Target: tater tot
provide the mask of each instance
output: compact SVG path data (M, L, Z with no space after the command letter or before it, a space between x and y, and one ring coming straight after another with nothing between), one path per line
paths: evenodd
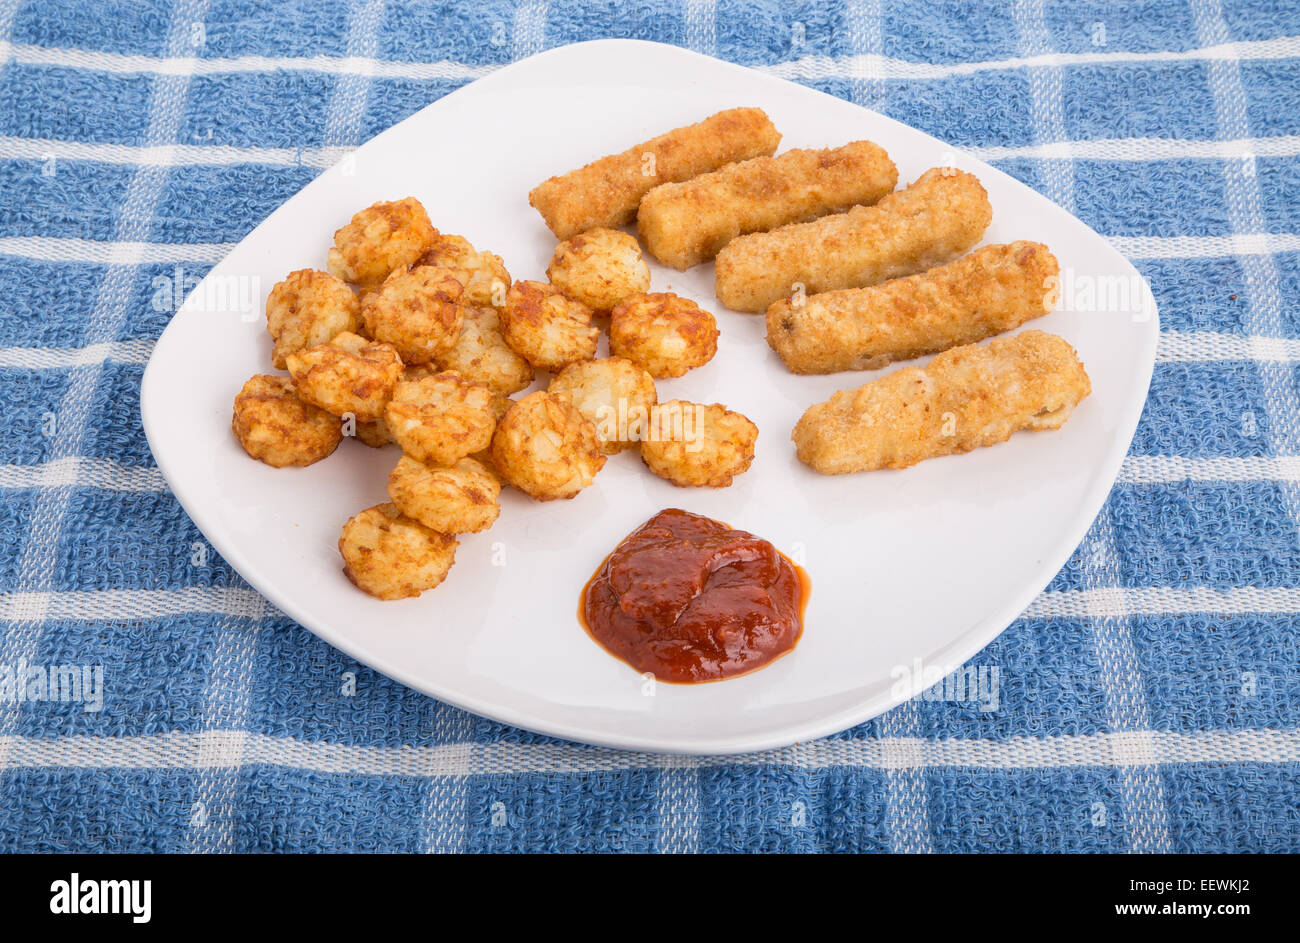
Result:
M454 346L437 359L440 369L456 371L469 381L481 383L497 393L510 394L526 388L534 379L533 367L508 345L501 330L499 313L495 308L484 306L470 306L464 308L464 320L461 333Z
M537 500L570 499L590 484L605 462L594 425L579 412L566 396L556 396L540 391L524 397L513 404L498 424L492 443L493 466L505 481Z
M877 284L888 279L908 276L945 263L971 248L981 237L991 220L992 211L984 188L975 176L950 167L928 169L913 185L885 196L876 204L763 233L739 236L717 253L715 272L716 295L723 305L737 311L762 312L781 298Z
M467 382L454 372L445 372L413 381L403 381L397 384L385 413L385 420L394 438L406 453L421 461L437 465L451 465L461 458L489 447L496 423L493 393L485 386Z
M612 310L610 326L610 349L612 354L630 360L657 378L674 378L710 361L716 353L719 333L714 316L689 300L668 292L635 295L629 298Z
M611 454L636 446L648 425L651 409L658 400L654 379L644 370L625 358L611 357L571 364L552 379L548 387L549 393L567 395L580 413L595 425L602 451Z
M384 418L382 416L372 421L357 420L352 428L354 439L371 448L382 448L395 442Z
M395 348L387 344L371 342L353 333L342 332L328 342L288 356L287 364L299 396L336 416L351 414L357 419L372 422L382 417L393 390L403 373L403 365Z
M438 233L428 248L415 264L438 267L449 271L463 284L464 290L461 302L470 305L500 307L511 281L510 276L501 257L491 252L479 251L464 237L454 234Z
M344 524L337 547L344 561L344 573L359 589L381 600L392 600L414 597L441 584L453 564L458 543L454 537L431 529L405 516L391 502L372 507L356 514Z
M416 261L432 243L437 234L422 204L415 198L410 197L393 202L378 202L356 213L350 222L335 233L335 246L328 253L328 268L335 276L368 291L379 285L393 271L406 268Z
M773 157L756 157L683 182L664 184L644 195L637 214L638 231L648 250L660 263L682 270L713 259L726 244L737 237L844 211L856 205L872 205L895 188L898 170L884 149L869 141L857 141L837 148L791 150Z
M474 533L490 528L499 515L500 482L483 466L469 457L461 459L451 466L430 466L403 454L389 477L388 493L394 505L405 515L436 531L447 534Z
M1022 241L1004 245L985 246L940 268L864 288L839 290L810 296L798 303L786 298L771 305L766 315L768 343L793 373L807 374L877 369L893 361L906 360L982 340L1048 313L1060 266L1045 245Z
M556 287L546 283L525 280L514 283L507 293L505 306L501 313L501 331L508 345L537 369L557 371L572 362L591 359L595 356L600 330L592 324L593 310L586 305L566 296Z
M903 469L929 458L960 453L1006 441L1017 430L1059 429L1077 404L1091 392L1090 381L1073 348L1060 337L1033 329L1012 337L994 339L986 345L970 344L939 353L926 368L905 367L856 389L839 391L806 411L791 434L800 460L824 475L888 468Z
M529 194L529 204L537 209L555 236L562 240L596 227L616 229L633 222L641 198L659 184L684 180L733 162L774 153L781 137L765 113L759 108L737 108L719 112L693 125L679 128L539 184Z
M752 463L758 427L742 414L728 409L720 404L705 405L679 400L671 400L657 405L652 412L651 426L647 436L641 443L641 455L648 468L656 475L681 487L728 487L736 476L746 471Z
M503 394L494 393L492 406L494 415L493 433L500 421L516 401ZM491 444L486 448L469 456L482 465L499 480L503 480L496 468L491 455Z
M429 363L411 364L406 364L402 376L402 380L407 381L414 381L436 375L445 371L434 362Z
M267 327L273 341L272 364L279 369L285 369L287 355L326 342L342 331L355 332L361 325L359 301L350 287L341 280L326 272L304 269L293 272L272 288L266 303Z
M234 400L232 429L240 444L250 456L274 467L310 465L330 455L338 447L342 434L339 420L329 413L302 400L297 394L290 378L258 374L247 381Z
M421 265L408 271L397 270L375 290L365 296L362 305L362 315L371 338L395 346L404 364L411 365L427 363L446 353L456 344L463 326L464 309L459 300L463 292L463 285L447 270Z
M565 294L582 302L597 312L608 312L628 296L648 291L651 281L651 273L635 238L623 232L597 228L558 243L546 272L548 280Z

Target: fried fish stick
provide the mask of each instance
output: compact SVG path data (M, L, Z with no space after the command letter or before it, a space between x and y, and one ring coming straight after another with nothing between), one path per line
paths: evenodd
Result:
M986 345L969 344L937 355L926 368L906 367L856 389L838 391L828 400L808 408L791 434L800 460L822 474L834 474L890 468L904 469L925 459L964 452L1006 441L1015 431L1055 429L1064 424L1074 407L1091 392L1090 381L1073 348L1061 337L1032 329L1013 337L997 338Z
M737 108L720 112L695 124L672 131L539 184L529 194L530 205L537 209L555 236L561 241L595 227L617 229L632 222L642 197L659 184L682 181L730 163L774 153L781 136L765 113L759 108Z
M814 374L877 369L893 361L906 360L974 342L1014 328L1049 311L1059 271L1058 262L1045 245L1020 240L1011 244L985 246L942 267L869 287L828 292L798 300L784 299L767 308L767 341L794 374Z
M760 157L734 164L683 182L659 185L642 199L637 216L639 234L652 255L664 264L682 270L714 258L722 247L738 236L841 212L855 205L871 205L893 190L897 182L897 168L884 149L869 141L856 141L838 148L792 150L773 157Z
M737 311L762 312L782 297L866 286L920 272L947 262L971 248L980 238L993 216L986 191L974 175L951 168L931 168L908 188L889 194L873 206L855 207L847 212L734 239L718 253L716 261L716 295L723 305Z

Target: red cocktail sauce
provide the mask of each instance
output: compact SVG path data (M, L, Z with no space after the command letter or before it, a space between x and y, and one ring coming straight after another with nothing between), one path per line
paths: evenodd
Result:
M583 589L578 616L589 634L607 650L639 671L652 673L657 680L686 683L720 680L755 671L793 649L800 636L810 587L806 573L765 540L712 519L675 508L660 512L618 544Z

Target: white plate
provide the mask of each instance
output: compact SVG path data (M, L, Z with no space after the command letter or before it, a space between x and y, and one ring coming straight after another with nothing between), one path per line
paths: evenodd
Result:
M914 129L827 95L667 45L609 39L556 49L504 68L441 99L376 138L302 190L250 234L208 275L208 285L259 281L252 315L200 286L165 329L145 373L142 395L144 426L159 467L187 512L226 560L275 605L333 645L403 683L471 711L540 732L601 745L689 753L726 753L777 747L854 726L900 703L898 666L959 666L1001 633L1064 564L1104 502L1133 434L1149 383L1158 333L1154 301L1130 264L1087 226L1013 179ZM888 148L904 185L935 164L951 163L977 174L989 192L995 216L985 242L1037 239L1054 249L1083 308L1089 287L1137 286L1135 311L1058 311L1029 325L1061 334L1079 350L1095 388L1061 432L1021 433L1006 444L897 471L823 478L797 463L789 432L807 405L879 374L792 377L765 345L763 318L722 310L713 297L711 265L679 273L653 265L653 289L678 291L716 312L722 334L715 360L679 379L660 382L660 396L724 403L750 416L761 429L754 466L728 489L678 489L650 475L632 451L611 460L592 486L570 502L535 503L511 491L494 529L464 538L445 584L415 601L378 602L355 590L341 573L336 544L340 526L353 512L385 500L385 481L398 453L345 441L333 457L307 469L273 469L246 457L230 432L231 401L246 377L271 370L261 305L273 284L297 267L323 267L334 230L373 201L416 195L438 227L501 254L515 278L542 278L555 242L526 198L539 181L726 107L763 107L783 134L782 149L870 139ZM575 621L580 590L606 554L625 535L664 507L682 507L754 532L805 563L813 585L803 638L793 654L752 675L711 685L647 687L637 673L599 648Z

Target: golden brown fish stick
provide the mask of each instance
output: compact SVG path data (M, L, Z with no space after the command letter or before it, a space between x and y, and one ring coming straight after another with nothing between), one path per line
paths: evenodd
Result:
M981 238L993 214L984 188L973 175L950 167L928 169L911 187L887 195L876 204L808 222L735 238L718 253L716 261L716 295L723 305L737 311L762 312L779 299L799 293L808 294L877 284L888 279L910 275L945 263L971 248Z
M818 374L849 370L878 369L893 361L906 360L974 342L1014 328L1048 312L1059 264L1047 247L1039 243L1020 241L1011 244L985 246L942 267L869 287L828 292L798 300L784 299L773 304L767 310L767 340L792 372L799 374Z
M820 473L833 474L889 468L906 468L928 458L964 452L1002 442L1020 429L1058 429L1091 388L1089 379L1073 348L1060 337L1031 329L1013 337L998 338L985 345L969 344L937 355L926 368L905 367L856 389L838 391L829 400L809 407L791 434L800 460Z
M594 227L617 229L632 222L642 197L659 184L686 180L729 163L774 153L781 137L765 113L759 108L737 108L720 112L695 124L672 131L539 184L529 194L530 205L537 209L555 236L562 241Z
M813 219L860 205L873 204L895 188L898 170L884 149L869 141L856 141L838 148L792 150L773 157L760 157L727 166L681 183L666 183L645 194L637 214L638 231L648 250L663 264L682 270L714 258L720 249L737 236Z

